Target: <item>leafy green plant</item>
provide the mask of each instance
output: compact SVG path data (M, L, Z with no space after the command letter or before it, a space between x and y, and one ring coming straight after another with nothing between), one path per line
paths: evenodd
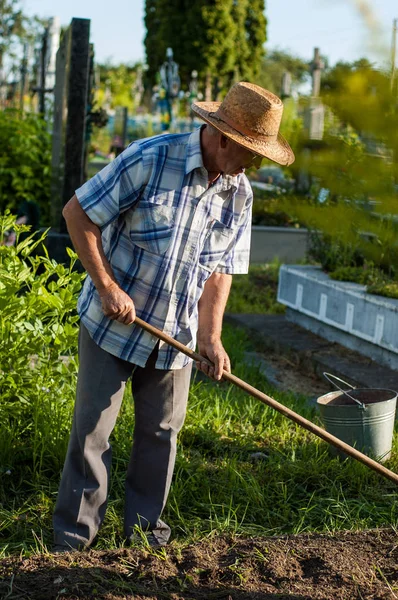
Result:
M329 273L330 277L333 279L341 281L349 281L360 284L365 285L373 284L377 281L378 277L378 273L375 269L369 268L366 264L362 267L354 267L346 266L338 267L336 270Z
M105 160L110 151L112 140L112 133L108 127L99 127L93 126L93 130L90 139L90 160L98 160L98 155L95 154L100 153Z
M315 261L320 263L323 269L328 272L335 272L340 268L357 268L364 264L364 257L358 248L356 244L340 238L329 235L318 230L310 230L309 235L308 256Z
M398 282L394 281L388 282L381 282L375 283L367 287L367 292L373 294L379 295L391 298L398 299Z
M280 206L305 224L309 230L309 243L308 252L309 258L320 263L323 269L327 272L335 271L338 267L358 267L366 264L372 264L389 278L394 278L398 270L398 262L397 225L393 219L384 219L368 210L363 210L362 205L355 202L331 202L326 205L319 205L316 201L297 197L282 199Z
M272 263L261 265L251 265L247 275L234 275L230 294L226 308L227 312L236 313L248 313L271 314L282 313L285 311L285 307L277 302L277 293L279 270L280 264L276 261Z
M74 393L74 381L76 372L77 326L78 317L75 311L77 295L81 287L83 275L72 269L77 257L73 251L69 250L71 261L69 267L57 263L49 258L43 243L45 233L38 239L33 233L21 242L21 234L26 232L28 227L15 225L15 218L7 212L0 219L0 241L4 240L9 230L16 229L16 246L0 245L0 333L2 342L0 349L0 420L2 427L0 442L0 464L2 469L11 470L17 464L30 464L37 477L52 463L60 465L65 447L64 435L68 427L68 416L70 412L70 399ZM46 456L46 465L42 462Z
M51 139L47 129L47 124L39 115L28 113L22 114L16 110L8 109L0 112L0 214L8 209L15 213L19 211L22 202L34 202L40 209L42 225L49 225L51 169Z
M322 267L326 270L332 279L342 281L348 281L360 284L365 285L367 293L393 298L398 298L398 282L394 280L395 270L391 265L388 269L386 273L384 269L376 267L373 263L368 263L356 248L342 244L337 243L336 240L327 239L318 232L312 232L311 237L312 244L310 250L310 256L321 263Z

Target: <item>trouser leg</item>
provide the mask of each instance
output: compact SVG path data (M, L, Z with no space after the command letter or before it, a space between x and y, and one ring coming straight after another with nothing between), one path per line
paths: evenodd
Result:
M125 536L130 537L134 530L134 526L138 525L145 530L151 530L160 543L166 543L170 535L170 529L160 518L168 496L175 463L176 447L176 439L185 419L192 364L181 369L168 371L155 369L157 353L153 352L145 368L136 367L132 376L132 388L135 407L135 422L134 441L126 479L125 524Z
M85 328L81 324L79 339L79 358L80 364L72 429L53 518L55 544L67 545L74 548L91 544L104 517L106 509L111 459L111 448L108 441L115 424L123 396L126 382L135 366L108 353L95 344Z

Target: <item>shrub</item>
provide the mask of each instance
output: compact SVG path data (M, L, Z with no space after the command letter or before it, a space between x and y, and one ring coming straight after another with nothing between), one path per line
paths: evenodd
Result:
M357 245L346 240L323 233L317 230L310 230L309 235L309 239L308 254L310 258L321 264L322 268L328 272L335 271L340 268L355 268L364 264L364 257Z
M366 264L362 267L338 267L336 270L329 273L330 277L333 279L341 281L348 281L361 284L366 286L366 292L372 294L391 298L398 299L398 282L393 280L380 270L373 267L373 265Z
M0 214L8 209L17 214L23 203L35 203L40 209L42 224L48 225L50 217L51 152L51 138L47 130L47 124L39 115L27 113L23 115L13 109L8 109L0 112Z
M343 281L349 281L365 285L373 284L377 281L378 277L378 272L375 270L364 265L363 267L339 267L334 271L330 272L330 277L336 280Z
M0 220L0 242L5 239L7 231L16 229L16 246L0 245L0 333L2 342L0 349L0 421L2 425L2 433L0 439L0 468L12 469L14 465L30 465L37 476L50 467L60 468L66 447L59 441L65 439L65 429L69 428L70 399L74 394L76 363L78 317L75 311L77 295L81 287L83 275L73 270L77 256L69 249L71 260L69 267L57 263L49 258L43 244L44 234L37 240L33 234L22 241L19 236L29 228L15 225L15 219L7 212ZM43 456L47 456L47 464L43 463Z
M393 298L394 299L398 299L398 282L391 281L389 282L381 282L375 283L367 287L367 292L372 294L381 295L385 297Z
M384 219L377 214L373 214L355 202L331 202L321 206L311 199L293 197L282 200L279 206L305 224L310 231L309 249L308 253L310 258L320 263L323 269L328 272L340 267L362 266L366 263L372 264L390 277L394 277L398 270L398 261L397 224L392 218Z

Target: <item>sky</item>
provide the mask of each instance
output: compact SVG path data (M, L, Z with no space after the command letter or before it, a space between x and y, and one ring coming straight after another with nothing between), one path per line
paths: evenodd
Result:
M267 0L265 13L268 20L266 49L271 50L276 48L289 51L305 60L310 60L313 55L313 47L319 47L322 55L327 57L331 66L340 60L351 62L364 56L379 64L387 64L390 60L393 19L398 17L398 0ZM86 18L91 19L91 41L95 47L96 62L102 62L111 58L112 63L145 61L145 55L143 41L145 36L144 15L144 0L116 0L114 4L108 0L22 0L21 4L29 15L36 14L41 17L59 16L62 25L68 25L73 17Z

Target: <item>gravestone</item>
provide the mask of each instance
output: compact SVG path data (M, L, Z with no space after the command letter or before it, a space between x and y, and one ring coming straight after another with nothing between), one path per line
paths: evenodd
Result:
M287 71L285 71L282 76L281 89L281 98L284 99L290 97L291 95L292 80L291 73Z
M304 116L304 129L306 133L309 140L322 140L324 133L324 123L325 111L324 106L320 98L316 97L312 97L306 110Z
M85 179L85 167L90 71L92 48L89 43L90 29L90 20L73 18L69 27L63 35L56 57L56 72L54 96L54 113L52 147L51 222L51 230L47 237L47 245L50 256L61 262L68 261L66 247L72 245L67 232L65 221L62 216L62 209Z
M311 64L312 84L312 97L318 97L320 93L321 79L321 74L324 67L324 63L321 58L319 48L314 48L314 55L313 60Z
M128 115L128 111L127 107L116 107L115 112L114 118L113 137L111 146L111 150L116 153L114 154L117 156L126 148L127 131Z
M311 157L312 151L322 147L324 135L324 123L325 111L324 106L320 97L321 75L324 65L320 55L319 48L314 48L314 57L311 64L312 84L312 89L311 96L307 105L304 110L304 117L303 121L305 139L301 153L299 171L296 178L296 192L304 194L309 194L312 182L311 167Z
M36 82L36 86L32 88L32 91L38 93L38 110L45 118L49 123L52 119L54 110L54 93L56 73L56 54L59 47L61 26L58 17L53 17L48 20L48 24L43 33L41 41L41 48L37 49L36 60L37 77Z
M77 188L81 186L84 181L84 172L87 118L87 105L89 93L90 63L90 20L74 18L64 35L57 53L53 134L52 161L53 180L52 185L52 209L51 213L53 229L61 233L66 233L66 227L62 214L62 210Z
M324 132L324 105L319 97L321 82L321 74L324 67L324 63L320 56L319 48L314 48L314 57L311 64L312 82L312 92L309 105L306 111L304 121L304 126L309 140L322 140Z

